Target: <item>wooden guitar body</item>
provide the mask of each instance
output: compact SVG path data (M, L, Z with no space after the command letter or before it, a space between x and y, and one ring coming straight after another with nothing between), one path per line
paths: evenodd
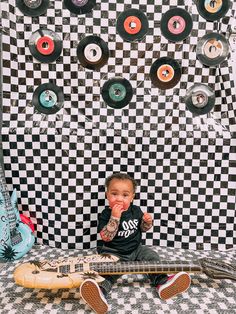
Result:
M104 280L97 272L90 270L89 263L106 263L118 261L118 258L114 256L102 255L92 255L90 256L82 257L65 259L61 259L57 261L52 261L34 262L24 263L17 267L14 272L14 276L15 282L19 285L29 288L56 289L69 289L79 287L82 282L87 278L93 278L98 283ZM74 271L79 268L83 269L83 271L76 272Z

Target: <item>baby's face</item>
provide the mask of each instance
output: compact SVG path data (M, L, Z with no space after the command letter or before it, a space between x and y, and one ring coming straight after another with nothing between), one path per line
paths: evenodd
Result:
M121 205L123 209L121 210L126 211L129 207L131 202L132 202L135 195L133 185L131 181L129 180L112 179L107 190L106 194L108 201L110 209L111 207L112 209L115 204Z

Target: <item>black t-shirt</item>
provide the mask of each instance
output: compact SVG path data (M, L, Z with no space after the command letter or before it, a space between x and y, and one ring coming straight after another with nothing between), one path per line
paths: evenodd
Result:
M116 235L112 241L102 241L106 247L112 248L118 250L122 254L129 254L138 247L141 242L141 238L142 236L140 226L142 220L143 214L139 206L131 205L128 210L123 212L121 216L118 230ZM111 214L111 209L107 207L103 211L100 216L99 220L98 229L99 233L108 222L110 218Z

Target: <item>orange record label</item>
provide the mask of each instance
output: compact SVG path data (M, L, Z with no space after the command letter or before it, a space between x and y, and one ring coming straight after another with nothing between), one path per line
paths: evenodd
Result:
M124 28L127 33L132 34L136 34L141 31L142 24L139 18L135 16L129 16L125 19L124 24Z
M161 65L158 69L157 72L157 76L160 81L164 82L168 82L172 80L174 76L174 69L168 64L163 64L165 65Z

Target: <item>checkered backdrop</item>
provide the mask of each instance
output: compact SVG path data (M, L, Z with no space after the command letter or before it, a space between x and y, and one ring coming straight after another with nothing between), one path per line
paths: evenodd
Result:
M2 74L3 86L2 117L2 146L6 180L10 190L17 187L19 199L19 209L35 223L37 242L60 248L92 248L96 246L97 237L97 219L105 204L104 182L106 177L114 172L127 172L135 177L139 185L135 204L152 214L155 227L142 236L145 244L194 249L226 249L236 245L235 199L236 185L236 102L232 72L227 60L215 69L204 66L196 59L196 45L199 38L212 31L221 32L228 36L229 26L234 18L234 8L230 9L226 17L217 22L207 22L199 15L195 4L190 0L157 1L141 0L108 0L98 1L92 13L77 16L65 8L61 0L51 1L47 13L39 17L26 17L15 5L15 0L1 0L2 12ZM52 64L42 64L32 57L28 46L30 35L40 27L48 28L58 33L63 42L62 55ZM76 54L77 43L87 35L99 35L109 45L110 57L107 64L98 71L91 71L80 66ZM193 30L186 40L172 44L160 34L160 23L163 13L176 6L186 9L193 17ZM149 30L143 41L130 43L123 41L116 31L116 21L120 13L131 7L142 10L149 19ZM151 65L158 58L164 56L175 58L182 66L182 79L173 89L162 91L152 85L149 75ZM115 76L122 76L131 82L135 95L129 105L122 109L112 109L105 104L101 96L101 89L105 81ZM39 113L32 104L33 91L40 85L51 81L63 89L65 100L63 108L53 116ZM194 83L205 83L212 87L216 94L216 105L210 113L197 117L187 110L183 99L187 90Z

